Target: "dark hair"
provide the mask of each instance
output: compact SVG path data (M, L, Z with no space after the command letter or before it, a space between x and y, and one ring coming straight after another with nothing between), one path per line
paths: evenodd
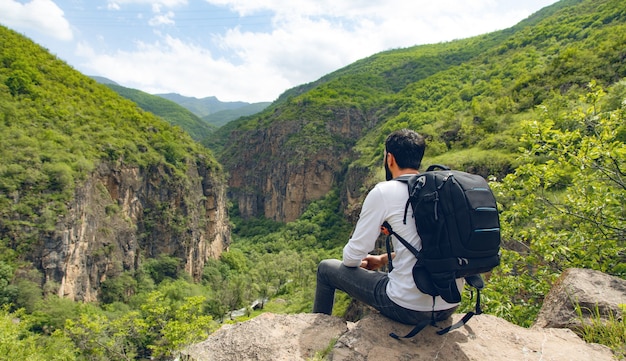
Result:
M385 150L389 153L393 154L399 168L404 169L409 168L418 170L420 168L422 159L423 158L426 146L425 139L421 135L414 131L409 129L403 129L392 132L385 141Z

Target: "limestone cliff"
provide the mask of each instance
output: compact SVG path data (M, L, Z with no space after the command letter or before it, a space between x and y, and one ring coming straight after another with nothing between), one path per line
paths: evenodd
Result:
M183 259L185 271L195 279L200 278L205 261L210 257L217 258L228 244L230 237L227 219L224 181L201 160L188 164L186 177L180 175L165 165L146 168L116 164L102 163L76 191L73 202L69 204L67 214L44 240L40 253L36 259L44 273L46 285L58 289L59 296L81 301L95 301L98 297L101 283L110 277L115 277L124 271L135 270L145 258L156 257L162 254Z
M229 196L237 205L242 216L249 217L262 216L279 221L291 221L296 219L310 202L325 196L336 184L342 184L348 170L347 165L356 158L352 148L362 135L377 123L378 119L374 111L365 111L355 108L330 109L314 120L304 105L300 105L302 114L295 114L286 120L284 114L272 114L269 118L281 118L250 129L238 130L229 135L230 144L221 155L220 160L229 173Z

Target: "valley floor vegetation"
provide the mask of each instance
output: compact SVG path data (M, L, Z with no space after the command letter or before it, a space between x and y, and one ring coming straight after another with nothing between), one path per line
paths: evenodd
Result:
M182 272L179 259L165 256L144 261L141 270L104 282L100 304L83 304L56 297L51 289L41 290L36 281L40 274L25 275L17 285L11 282L15 269L0 260L0 302L4 305L0 313L0 360L111 360L170 359L176 350L205 338L222 324L252 317L261 312L293 313L310 312L314 295L316 266L321 259L341 257L341 250L350 235L351 227L341 212L338 192L332 192L323 199L312 203L297 221L285 224L263 219L242 220L232 209L233 245L218 259L207 263L200 283L194 283ZM535 319L544 297L562 271L570 267L584 267L626 278L626 122L626 83L620 82L606 93L594 84L574 109L537 108L533 117L522 123L518 167L502 179L492 179L491 184L499 202L503 234L502 264L489 276L483 300L484 311L522 326L530 326ZM623 357L626 338L626 317L617 317L612 325L590 325L582 335L590 341L607 344ZM334 313L341 317L349 302L345 295L339 293ZM465 296L463 307L468 311L474 304ZM244 316L233 316L232 310L243 309Z

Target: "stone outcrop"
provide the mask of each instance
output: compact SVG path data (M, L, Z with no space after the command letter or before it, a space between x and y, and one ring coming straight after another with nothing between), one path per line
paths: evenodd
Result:
M239 212L244 217L264 217L278 221L289 222L298 218L308 203L323 197L334 187L342 182L347 170L347 166L355 157L352 148L367 129L371 128L377 121L375 116L355 108L343 109L328 109L323 115L308 113L306 105L300 105L293 119L285 120L274 120L266 127L261 126L248 130L238 130L229 135L232 144L221 154L220 161L230 175L229 182L229 198L238 205ZM271 118L283 119L283 114L272 114ZM321 116L317 119L307 119L314 116Z
M437 327L427 327L414 338L397 340L389 336L390 331L399 334L410 332L411 327L390 320L378 314L371 314L354 324L349 325L339 318L315 314L284 315L264 314L256 318L236 325L223 327L202 343L191 346L180 354L180 361L207 361L211 360L230 361L238 360L277 361L288 361L309 360L317 353L331 347L327 360L339 361L439 360L446 361L473 360L489 361L514 360L593 361L614 360L612 352L604 346L586 343L569 329L529 329L514 325L494 316L484 314L473 317L467 325L441 336L436 333ZM450 322L438 324L443 327L459 320L463 315L455 314Z
M289 360L307 360L313 358L317 352L323 350L329 346L331 340L338 338L348 330L346 323L339 318L320 314L303 314L285 315L265 313L246 322L224 326L214 333L204 342L196 344L181 352L179 357L181 361L220 360L266 360L270 361Z
M541 310L533 327L540 327L565 328L576 330L582 326L582 322L591 318L595 319L599 318L605 322L609 320L619 320L622 316L622 307L626 307L626 280L594 270L575 268L564 271L544 300Z
M186 177L182 177L166 166L154 167L146 169L118 164L101 164L81 186L77 188L73 202L69 204L67 214L45 239L38 258L48 286L57 289L60 296L75 300L94 301L98 299L102 282L123 272L137 269L142 259L167 255L183 260L185 272L198 280L207 258L217 258L228 244L230 238L226 207L225 185L218 172L210 170L210 166L200 161L188 164Z
M500 318L485 314L474 316L467 324L444 335L438 335L436 331L460 320L464 314L454 314L452 318L433 327L427 327L413 338L396 340L388 335L392 332L401 335L408 333L413 327L392 321L371 310L361 314L362 318L354 323L332 316L313 314L279 315L267 313L245 322L224 326L201 343L193 345L180 352L179 357L181 361L235 360L290 361L321 359L322 355L328 360L339 361L436 360L448 361L469 360L494 361L507 360L600 361L617 359L608 347L596 344L587 343L569 328L555 328L556 323L547 321L545 315L553 313L569 315L562 320L569 320L570 312L564 312L560 309L573 309L570 302L554 302L550 300L570 300L567 296L575 294L595 305L599 300L618 305L626 302L622 280L594 271L573 269L565 272L546 300L538 320L532 328L525 328L514 325ZM569 326L573 323L561 322L562 326ZM578 286L575 290L569 287L573 283ZM588 298L581 295L597 295Z
M517 360L560 360L565 361L614 360L610 350L603 346L587 344L571 331L564 329L542 329L532 330L517 326L497 317L483 314L472 318L467 325L441 336L436 333L439 328L427 327L415 337L410 339L397 340L388 336L389 331L399 334L410 332L411 327L393 322L380 315L372 315L358 322L355 328L341 337L333 348L330 359L334 361L389 360L480 360L484 361ZM455 314L449 322L439 324L444 327L460 320L463 314Z

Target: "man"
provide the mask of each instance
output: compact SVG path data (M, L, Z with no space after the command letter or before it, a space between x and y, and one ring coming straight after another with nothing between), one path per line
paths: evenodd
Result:
M393 236L393 270L387 274L376 270L388 263L387 254L377 255L368 255L374 248L384 222L388 222L392 229L417 249L421 250L421 241L413 222L403 223L405 207L408 197L407 184L393 179L402 176L407 177L418 173L425 150L425 139L413 130L403 129L390 134L385 142L384 164L387 181L379 183L368 193L352 236L343 249L343 261L331 259L320 261L317 273L317 284L313 312L331 314L333 306L335 290L340 289L352 297L373 307L386 317L402 323L415 325L426 320L442 321L451 316L458 305L445 302L440 296L433 297L418 290L413 280L412 269L416 261L416 257ZM412 210L409 206L407 219L412 219ZM463 280L457 280L459 289L463 288Z

